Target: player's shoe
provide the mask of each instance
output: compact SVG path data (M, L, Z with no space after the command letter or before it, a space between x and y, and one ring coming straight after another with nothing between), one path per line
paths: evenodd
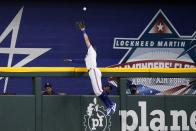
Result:
M107 112L107 116L111 113L112 109L111 108L107 108L106 110Z
M116 103L114 103L111 108L112 115L113 114L114 114L116 110Z

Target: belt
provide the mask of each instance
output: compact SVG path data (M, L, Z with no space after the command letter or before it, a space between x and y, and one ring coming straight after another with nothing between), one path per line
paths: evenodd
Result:
M91 69L93 69L95 68L92 68L88 69L88 73Z
M89 70L88 68L88 72L92 69L91 67Z

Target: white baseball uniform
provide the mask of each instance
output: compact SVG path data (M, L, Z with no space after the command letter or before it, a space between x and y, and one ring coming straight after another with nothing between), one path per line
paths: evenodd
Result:
M93 46L90 46L88 49L88 51L86 55L85 60L86 66L89 71L89 76L91 80L91 85L92 83L93 90L96 96L100 96L102 93L103 92L102 87L101 77L102 77L101 71L97 68L97 64L96 59L97 55L95 50L94 50Z

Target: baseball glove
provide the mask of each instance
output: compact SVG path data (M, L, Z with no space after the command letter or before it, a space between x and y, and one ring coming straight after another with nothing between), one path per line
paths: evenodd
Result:
M85 27L86 27L84 22L82 21L78 22L76 22L77 27L81 30L85 29Z

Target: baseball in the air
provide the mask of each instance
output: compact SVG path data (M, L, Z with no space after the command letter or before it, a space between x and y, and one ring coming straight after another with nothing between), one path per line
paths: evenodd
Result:
M83 7L83 11L86 11L88 9L85 7Z

